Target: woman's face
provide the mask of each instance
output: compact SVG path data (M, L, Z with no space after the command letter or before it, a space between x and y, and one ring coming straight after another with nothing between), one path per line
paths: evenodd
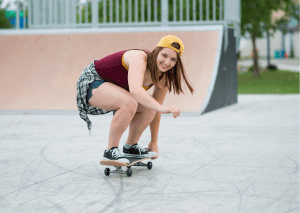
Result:
M169 70L174 67L177 62L177 52L169 48L163 48L159 53L157 57L157 64L159 71L164 72L168 71Z

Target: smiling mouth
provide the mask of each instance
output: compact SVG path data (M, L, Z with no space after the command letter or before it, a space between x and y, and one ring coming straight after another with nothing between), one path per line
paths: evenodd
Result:
M165 69L169 67L167 66L166 66L161 63L161 66Z

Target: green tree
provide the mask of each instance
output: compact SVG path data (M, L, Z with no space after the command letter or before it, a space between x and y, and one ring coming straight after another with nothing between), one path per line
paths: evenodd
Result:
M182 5L182 20L185 21L189 20L192 21L195 15L195 18L198 22L200 19L200 13L198 9L200 6L200 1L196 1L196 13L197 14L193 14L193 1L191 0L189 2L188 9L189 7L189 17L187 17L187 11L186 13L187 4L187 0L183 0L180 6L180 1L176 1L176 17L173 17L173 11L174 9L173 0L168 0L169 11L169 15L168 17L169 21L180 21L180 8ZM145 0L144 3L144 8L141 7L141 0L138 1L138 22L141 22L142 18L142 10L144 10L144 21L148 22L148 12L147 8L148 6L148 2L150 1L151 7L150 21L153 22L155 19L154 1L150 0ZM110 22L110 0L103 0L99 2L99 20L98 18L99 23L102 23L104 18L103 17L104 2L106 2L106 22ZM129 21L129 1L125 1L125 22L131 22L135 22L135 6L136 0L131 0L131 20ZM115 23L116 21L116 13L118 12L119 16L119 22L122 22L122 0L119 0L119 10L120 11L116 11L116 1L114 0L112 3L112 22ZM207 10L206 12L207 5L207 1L205 0L202 3L202 20L207 21ZM162 0L157 0L157 21L161 21L161 4ZM213 20L213 0L209 0L209 15L208 20ZM216 1L216 8L215 15L216 21L221 19L219 11L220 5L220 1ZM91 11L92 11L90 2L87 3L88 18L87 22L91 22L92 16ZM83 4L81 8L82 16L82 22L85 23L86 4ZM79 14L77 14L77 24L79 21ZM224 12L221 13L224 14Z
M254 78L258 78L260 72L258 62L258 54L256 50L256 38L262 38L264 32L270 32L270 29L274 31L278 29L278 22L274 23L271 16L272 12L275 11L282 10L285 14L285 20L292 14L296 16L297 7L296 3L292 0L241 0L241 8L242 12L241 21L241 35L245 36L247 32L250 36L252 42L252 46L254 55L253 60L253 74ZM286 21L281 21L280 23L286 23Z
M0 7L0 29L3 29L12 28L12 26L10 22L6 17L5 14L5 10L6 12L5 8L1 9ZM0 5L2 4L2 0L0 0Z

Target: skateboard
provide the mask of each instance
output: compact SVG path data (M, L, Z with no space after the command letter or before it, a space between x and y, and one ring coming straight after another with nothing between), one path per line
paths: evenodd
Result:
M113 166L117 169L111 171L110 168L105 168L104 173L107 176L109 176L111 172L112 173L126 174L129 178L132 174L132 171L131 166L143 166L148 168L149 170L152 169L153 164L148 160L150 160L150 157L145 158L127 157L125 158L129 160L129 163L127 164L122 162L109 160L101 160L100 163L102 165ZM126 171L122 170L122 167L127 167L127 169ZM143 161L144 161L147 160L149 161L146 163L142 162Z

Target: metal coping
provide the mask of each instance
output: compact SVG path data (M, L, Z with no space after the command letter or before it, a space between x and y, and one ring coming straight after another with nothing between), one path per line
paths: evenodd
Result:
M224 25L220 23L219 25L207 26L185 26L151 27L137 27L115 28L97 28L73 29L75 28L69 29L33 29L11 30L0 30L0 35L40 35L65 34L73 34L77 33L81 34L88 33L124 33L129 32L127 33L134 32L157 32L180 31L202 31L223 30Z

